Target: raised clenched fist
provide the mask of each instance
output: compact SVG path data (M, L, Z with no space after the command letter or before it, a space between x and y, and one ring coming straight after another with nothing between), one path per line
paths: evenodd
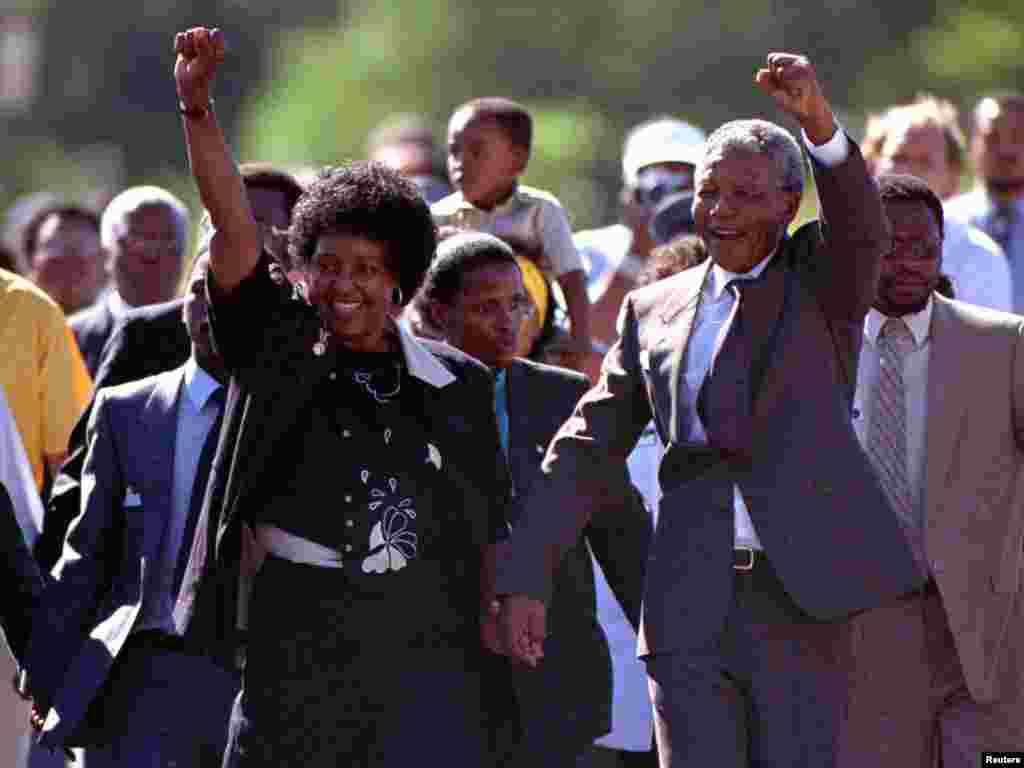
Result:
M176 59L174 73L179 99L186 108L205 108L209 100L210 86L218 65L225 59L225 45L223 33L218 29L210 29L203 27L196 27L175 35L175 47Z
M814 143L822 143L830 138L836 128L832 113L812 64L806 56L787 53L772 53L767 56L767 67L759 69L755 78L756 83L773 98L779 107L798 121Z

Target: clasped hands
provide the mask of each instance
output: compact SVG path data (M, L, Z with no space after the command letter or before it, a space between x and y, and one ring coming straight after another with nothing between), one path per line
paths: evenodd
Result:
M531 667L536 667L544 655L543 646L546 635L546 613L544 604L537 600L519 594L504 596L490 603L488 615L484 617L481 634L484 645L493 652L508 656Z

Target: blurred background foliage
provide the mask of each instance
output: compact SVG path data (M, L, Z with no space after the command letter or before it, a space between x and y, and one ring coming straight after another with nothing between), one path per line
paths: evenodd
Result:
M676 114L708 129L736 115L777 118L771 104L752 86L752 75L769 50L805 51L813 60L844 123L856 136L867 113L927 90L952 100L966 112L985 89L1015 87L1024 80L1024 4L1016 0L906 0L900 4L881 0L724 0L716 5L690 0L520 0L512 5L474 0L104 0L99 4L51 0L0 0L0 205L41 190L97 204L125 184L162 183L196 204L183 148L171 73L173 32L194 24L220 25L226 32L230 51L216 91L217 108L241 160L268 160L306 168L364 156L367 133L393 112L421 112L434 120L440 142L452 107L477 95L504 95L526 102L536 118L536 142L525 180L561 196L579 228L614 219L622 137L631 125L655 114Z

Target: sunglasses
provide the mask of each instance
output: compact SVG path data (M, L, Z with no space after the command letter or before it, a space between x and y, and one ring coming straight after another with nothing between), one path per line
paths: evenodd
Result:
M652 208L658 205L663 199L672 194L681 191L691 189L693 185L693 172L677 171L670 171L658 168L652 168L640 173L633 191L634 202L642 206Z

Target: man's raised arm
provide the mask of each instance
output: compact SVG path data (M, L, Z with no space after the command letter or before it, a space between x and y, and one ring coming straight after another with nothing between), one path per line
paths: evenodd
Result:
M261 253L261 242L258 228L252 214L242 179L232 158L212 107L210 91L216 69L225 57L225 42L221 30L197 27L175 35L176 60L174 74L183 122L190 165L204 206L209 213L216 233L210 247L210 264L217 286L228 293L254 270Z
M875 184L856 145L845 136L835 120L812 64L803 56L773 53L768 56L768 67L759 70L755 78L758 85L774 98L779 108L786 112L800 124L809 153L814 161L813 166L820 204L819 216L827 248L821 260L815 264L824 305L834 318L859 325L874 299L882 255L889 242L888 225Z

